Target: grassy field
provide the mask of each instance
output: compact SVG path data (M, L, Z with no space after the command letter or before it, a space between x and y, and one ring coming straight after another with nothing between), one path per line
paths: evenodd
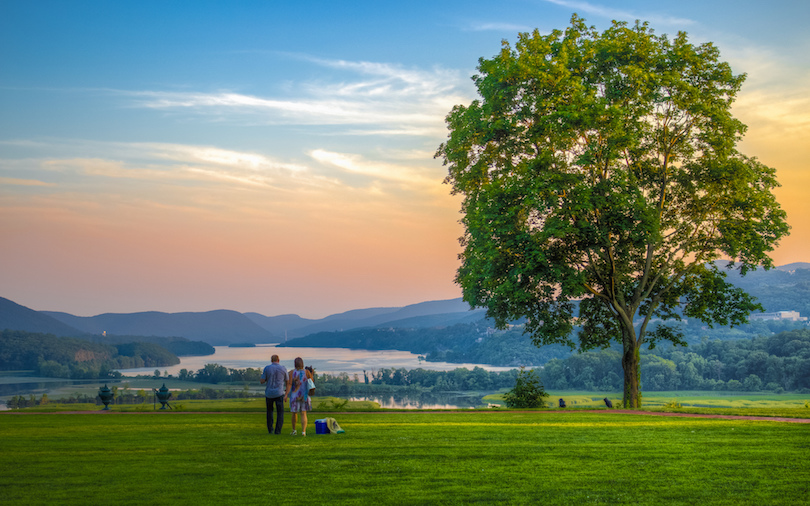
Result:
M730 394L717 392L681 391L677 392L654 392L644 395L644 411L710 414L810 418L810 395L803 394L741 393ZM265 412L264 398L200 400L169 400L175 411L200 412L222 411L229 412ZM567 391L563 392L551 392L547 400L550 410L557 410L557 399L563 397L568 404L568 410L594 409L605 409L604 397L611 399L617 409L621 404L621 393ZM332 397L313 397L314 411L373 411L379 409L379 405L371 401L353 401ZM46 405L23 409L28 412L57 411L96 411L101 409L101 405L89 404L61 404L52 402ZM117 412L138 412L155 411L153 399L149 396L149 402L142 404L118 404L110 407ZM502 393L484 396L481 408L487 410L486 406L503 407ZM97 392L97 387L88 393Z
M3 502L14 504L225 504L245 503L284 504L458 504L481 503L522 504L810 504L810 424L710 419L696 419L554 410L527 412L472 410L448 412L334 413L346 433L341 435L314 435L314 419L325 414L310 416L309 437L267 435L262 411L217 414L156 412L96 414L0 414L0 456L5 464L0 480Z
M643 399L643 411L755 416L789 417L794 418L810 418L810 394L778 394L755 392L732 393L708 391L679 391L675 392L655 392L645 393ZM551 392L547 401L551 409L556 409L558 398L565 398L569 409L605 409L604 398L610 399L616 408L621 407L622 393L603 393L566 391L564 392ZM501 403L502 394L496 394L483 397L485 402Z
M183 412L266 412L266 404L263 398L196 400L169 401L170 408L166 411ZM332 397L312 397L312 404L315 412L333 412L337 406L342 411L379 411L379 404L371 401L353 401ZM65 404L59 403L47 403L49 404L20 409L19 412L31 413L74 412L78 411L95 412L103 411L103 405L98 404L76 403ZM118 413L137 413L161 411L161 403L151 401L145 404L130 404L110 405L110 411ZM289 410L289 404L285 403L285 409ZM806 414L810 417L810 409Z

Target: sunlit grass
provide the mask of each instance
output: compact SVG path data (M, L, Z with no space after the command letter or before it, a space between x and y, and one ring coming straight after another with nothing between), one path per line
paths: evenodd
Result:
M340 435L314 435L314 416L310 416L309 437L267 435L263 412L213 414L152 412L73 415L32 415L0 414L0 456L6 464L0 478L4 501L14 504L234 504L238 503L301 504L301 493L309 504L465 504L469 503L546 504L800 504L808 501L810 464L806 457L810 425L800 424L589 413L577 410L522 412L469 410L457 412L333 414L347 433Z
M166 411L191 412L266 412L266 404L264 398L228 399L198 399L170 400ZM312 397L313 412L330 411L335 411L337 407L339 411L366 411L379 409L379 404L372 401L353 401L331 397ZM83 403L76 403L66 404L51 402L44 405L16 410L22 412L48 412L99 411L103 410L103 405ZM110 404L110 411L124 413L161 411L161 402L151 402L150 396L150 402L143 404ZM284 408L289 408L287 403Z
M643 411L670 412L746 416L766 416L777 417L810 418L810 394L737 393L690 391L643 393ZM603 399L606 397L612 401L615 409L621 407L622 393L551 391L547 400L548 409L558 410L558 398L564 398L569 409L607 409ZM484 396L484 402L503 405L503 397L501 393Z

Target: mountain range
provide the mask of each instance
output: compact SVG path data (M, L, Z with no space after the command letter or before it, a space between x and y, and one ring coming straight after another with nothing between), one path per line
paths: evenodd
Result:
M4 298L0 297L0 329L21 330L71 337L106 334L113 335L182 337L215 345L282 342L288 339L305 336L317 332L346 330L367 327L385 326L415 328L443 326L476 321L484 318L484 310L472 310L460 299L425 302L402 307L358 309L328 316L322 319L308 319L295 315L265 316L258 313L243 313L227 310L200 312L166 313L161 312L107 313L89 317L82 317L63 312L36 311Z
M483 309L471 310L461 298L455 299L423 302L402 307L382 307L352 310L318 319L308 319L292 314L269 317L255 312L243 313L227 310L176 313L150 312L116 314L109 313L88 317L81 317L62 312L36 311L0 297L0 329L21 330L32 332L49 333L59 336L78 337L106 333L110 335L181 337L196 341L203 341L213 345L225 345L247 343L277 343L315 333L378 327L410 329L444 327L460 323L474 323L486 317ZM810 317L810 263L801 262L781 266L769 271L759 269L742 278L730 273L728 279L758 298L767 311L793 310Z

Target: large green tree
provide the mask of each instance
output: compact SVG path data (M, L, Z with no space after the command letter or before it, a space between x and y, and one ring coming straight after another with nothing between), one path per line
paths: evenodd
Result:
M663 341L683 344L681 335L666 322L686 317L723 325L743 323L751 310L761 308L748 294L726 282L726 271L715 260L731 259L727 267L744 273L758 266L772 267L769 253L790 228L771 190L778 186L774 170L735 149L746 129L729 111L745 76L734 74L711 43L694 46L683 32L673 39L655 34L646 23L615 23L601 34L575 14L565 31L521 33L513 49L505 40L499 55L481 60L474 80L481 98L466 106L456 106L447 117L450 138L436 152L449 169L448 179L454 193L463 195L462 264L456 275L467 303L486 308L499 325L524 318L535 344L564 343L585 350L621 343L624 378L624 407L640 407L639 349Z

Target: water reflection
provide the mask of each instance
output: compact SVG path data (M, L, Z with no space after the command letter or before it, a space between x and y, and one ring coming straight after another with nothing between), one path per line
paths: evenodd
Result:
M381 395L373 395L357 397L351 397L351 400L361 401L366 400L378 402L381 408L400 409L463 409L479 407L483 405L482 395L465 395L457 393L439 394L428 392L419 393L415 394L411 392L409 393L397 393Z
M8 397L18 395L40 395L56 388L74 385L81 385L96 384L105 380L92 379L78 380L55 378L37 378L28 382L22 377L11 377L9 378L4 378L5 381L0 382L0 397Z

